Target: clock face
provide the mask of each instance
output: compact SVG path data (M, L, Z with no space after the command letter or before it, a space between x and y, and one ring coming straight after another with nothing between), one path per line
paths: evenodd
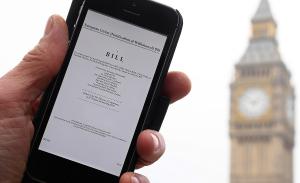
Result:
M264 90L263 90L259 88L249 88L243 93L239 100L239 109L242 114L247 117L251 118L255 118L260 116L265 112L266 112L269 107L269 97Z
M292 96L288 96L286 100L286 114L288 121L292 123L294 120L294 101Z

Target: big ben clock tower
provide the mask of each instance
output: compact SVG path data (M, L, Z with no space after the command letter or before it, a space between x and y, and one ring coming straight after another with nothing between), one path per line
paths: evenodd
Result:
M267 0L262 0L256 13L252 21L252 34L249 45L245 53L239 62L235 65L235 78L230 87L231 91L230 130L231 150L231 168L230 183L293 183L293 159L294 137L294 102L295 100L294 89L290 82L291 75L281 58L278 48L278 44L276 38L277 25L272 15L269 4Z

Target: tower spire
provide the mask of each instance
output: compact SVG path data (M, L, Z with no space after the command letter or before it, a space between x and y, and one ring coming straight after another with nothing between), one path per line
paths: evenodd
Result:
M276 38L277 30L277 25L272 15L270 5L268 0L261 0L257 11L252 19L252 36L247 50L240 62L240 64L253 64L271 62L281 62L281 57L279 52Z
M261 2L258 9L255 14L252 20L253 23L257 22L270 21L274 21L271 10L270 5L268 0L261 0Z
M267 38L276 39L277 25L272 15L271 9L268 0L261 0L260 4L257 11L252 19L252 26L253 34L252 39L256 39Z

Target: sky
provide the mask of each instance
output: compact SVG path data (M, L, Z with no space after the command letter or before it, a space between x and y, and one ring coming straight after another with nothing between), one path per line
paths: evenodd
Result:
M228 131L229 109L229 85L233 78L234 66L239 60L246 49L250 35L250 21L256 10L260 0L176 0L158 0L162 3L167 4L177 9L182 13L184 20L184 28L170 70L183 71L189 75L193 83L193 89L189 96L175 104L171 105L161 131L165 138L167 145L166 153L159 162L152 166L137 171L148 176L153 183L163 183L167 182L178 183L186 182L191 183L229 183L229 138ZM2 3L0 7L0 20L1 24L0 45L2 58L0 62L0 76L4 74L18 63L27 51L33 48L43 34L44 27L48 18L52 14L59 14L66 17L71 0L28 0L24 1L10 0ZM300 96L299 90L300 82L300 56L300 23L298 19L300 15L300 1L294 0L270 0L272 11L278 25L278 40L282 57L292 74L292 81L296 89L296 96ZM295 153L295 172L299 172L300 162L299 154L300 148L296 144ZM295 173L296 183L300 183L300 176ZM296 142L298 142L300 137L297 132ZM300 110L298 106L296 113L300 114ZM297 131L300 127L297 122Z

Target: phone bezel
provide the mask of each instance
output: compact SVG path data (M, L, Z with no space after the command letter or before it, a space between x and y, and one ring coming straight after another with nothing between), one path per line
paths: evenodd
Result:
M166 6L150 1L135 1L136 6L132 6L133 1L117 0L104 0L100 1L92 0L88 0L83 7L81 15L79 18L77 26L74 31L69 49L61 69L57 77L53 88L49 88L52 90L50 99L45 107L41 109L37 118L42 120L36 129L35 135L27 168L27 173L37 179L51 181L57 181L56 177L60 179L71 180L77 180L81 178L93 180L99 179L108 182L117 182L119 178L118 177L63 158L38 150L38 148L44 132L56 98L70 60L72 55L82 26L88 9L96 11L105 15L110 16L123 21L167 36L167 39L157 68L144 106L132 141L123 166L122 173L132 170L134 161L133 156L135 153L135 145L138 135L143 128L147 114L151 106L153 100L159 93L158 87L162 85L162 79L166 75L170 62L170 49L176 49L171 47L176 33L180 27L179 16L176 11ZM133 13L133 14L123 10L128 10ZM83 177L83 175L88 175L87 177Z

